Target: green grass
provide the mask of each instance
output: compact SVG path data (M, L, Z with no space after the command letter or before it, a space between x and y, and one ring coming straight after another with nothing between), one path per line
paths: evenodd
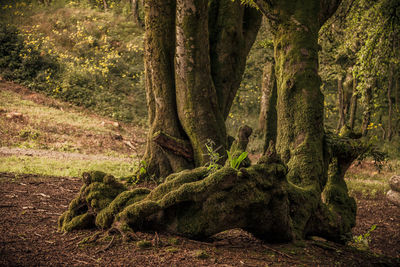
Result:
M19 112L25 115L27 115L30 121L39 123L42 122L49 124L62 124L72 126L84 130L100 133L111 132L104 127L100 127L102 120L86 114L75 111L70 111L66 112L63 110L52 107L41 105L29 100L22 99L20 95L14 92L6 90L2 90L0 93L0 108L6 109L8 111Z
M61 159L63 160L40 157L18 156L11 156L9 157L2 157L0 161L0 172L9 172L21 174L32 174L56 176L71 177L80 177L83 172L94 170L102 171L113 175L116 177L124 177L132 174L136 165L136 161L128 162L105 160L88 160L66 159Z
M374 167L372 162L364 162L362 166L353 166L346 172L345 178L349 191L350 195L361 195L367 198L373 199L380 195L386 194L389 188L388 180L400 170L399 165L400 161L396 160L391 160L385 164L380 172Z

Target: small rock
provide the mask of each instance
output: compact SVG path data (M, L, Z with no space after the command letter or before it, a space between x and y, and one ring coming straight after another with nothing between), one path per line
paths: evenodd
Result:
M400 207L400 192L394 191L395 190L390 190L388 191L386 196L389 201L396 205Z
M118 134L114 134L113 137L114 140L119 140L119 141L123 140L123 139L122 135Z
M310 236L309 239L315 241L323 242L327 242L328 241L324 238L316 236Z
M23 119L23 114L18 112L11 112L6 114L6 118L11 119Z
M400 175L393 175L389 180L389 184L392 190L399 192L400 192Z

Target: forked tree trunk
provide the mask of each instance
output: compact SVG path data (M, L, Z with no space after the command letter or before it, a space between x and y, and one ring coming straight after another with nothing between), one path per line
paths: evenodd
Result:
M145 20L146 29L145 34L145 65L146 85L149 125L146 150L144 158L148 174L156 177L164 177L171 173L185 169L194 167L192 158L183 156L178 152L170 149L162 143L157 142L157 136L162 133L179 143L191 145L179 121L176 104L176 95L174 75L175 27L175 0L162 1L150 0L145 2L146 15Z
M177 0L177 13L176 36L177 40L176 51L176 95L179 119L183 127L189 138L193 148L195 165L198 166L204 165L208 160L206 146L207 140L212 140L216 147L221 147L218 153L225 152L227 145L227 138L223 114L218 104L217 93L212 79L211 72L209 49L208 28L208 14L207 10L208 0Z
M261 22L261 14L253 8L242 6L239 1L234 2L227 0L207 2L209 1L146 1L145 14L146 33L145 44L146 87L149 111L150 127L144 159L147 166L147 174L159 178L186 168L203 165L209 160L205 145L209 139L213 141L218 154L224 158L227 147L227 138L225 122L237 90L244 70L246 57L255 38Z

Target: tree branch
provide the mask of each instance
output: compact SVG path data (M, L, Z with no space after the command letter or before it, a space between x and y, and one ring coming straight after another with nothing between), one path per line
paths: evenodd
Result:
M153 141L162 147L169 150L175 154L184 157L189 160L193 161L193 152L190 144L187 142L183 140L168 135L160 131L157 131L153 136Z

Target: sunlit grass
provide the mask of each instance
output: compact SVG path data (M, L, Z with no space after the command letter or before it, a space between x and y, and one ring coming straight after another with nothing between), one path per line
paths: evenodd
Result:
M88 160L66 159L56 159L41 157L17 156L12 156L8 157L0 157L0 172L9 172L21 174L32 174L45 175L69 177L80 177L83 172L94 170L102 171L113 175L116 177L123 177L132 174L136 165L136 161L129 162L105 160Z
M6 109L8 111L19 112L28 117L33 122L38 122L50 124L65 124L84 130L93 131L99 133L109 132L108 128L100 127L102 121L100 118L92 117L76 111L72 111L66 112L60 109L41 105L29 100L24 100L17 93L6 90L0 90L0 108Z

